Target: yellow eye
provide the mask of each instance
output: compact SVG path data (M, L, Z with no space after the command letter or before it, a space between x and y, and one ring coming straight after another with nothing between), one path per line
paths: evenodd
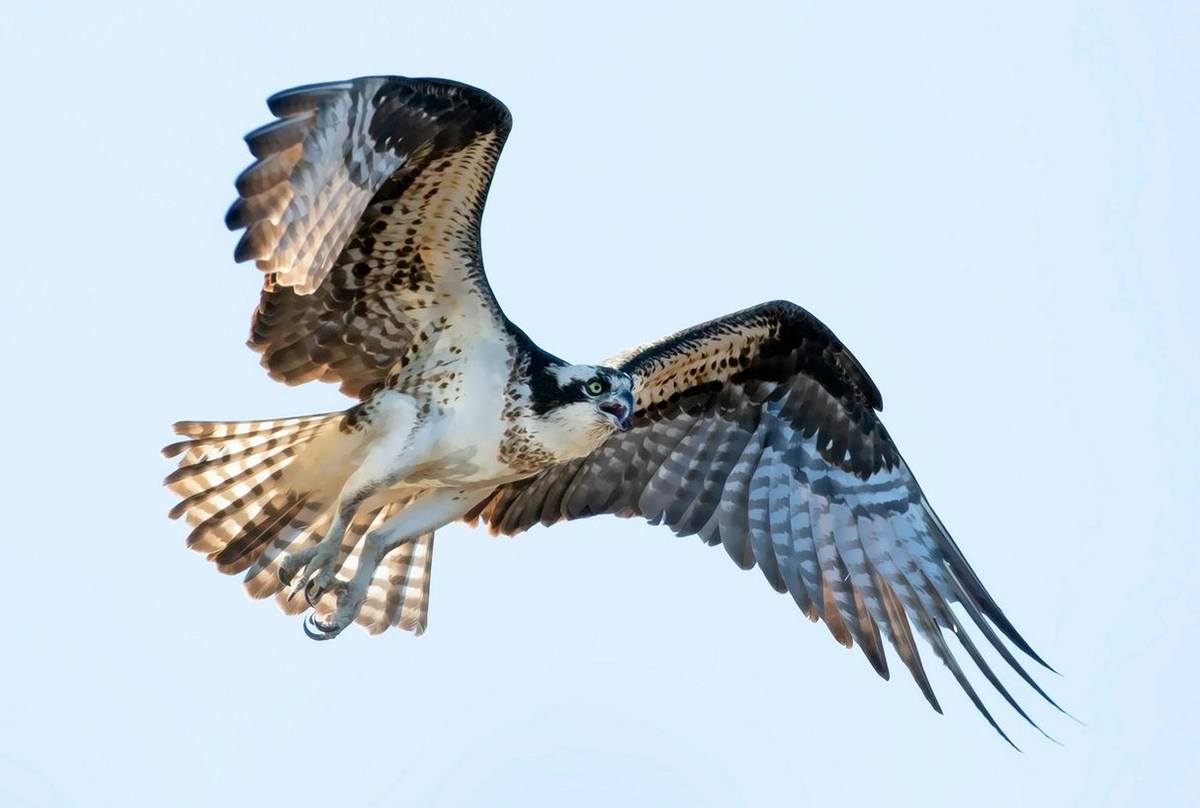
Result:
M605 386L601 380L593 379L586 384L586 389L589 394L595 396L604 392Z

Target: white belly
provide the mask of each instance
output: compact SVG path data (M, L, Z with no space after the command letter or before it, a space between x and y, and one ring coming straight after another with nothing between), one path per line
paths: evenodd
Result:
M499 449L505 433L504 396L510 373L510 359L505 343L495 339L473 339L471 349L459 353L441 349L430 354L420 380L400 389L381 391L372 398L372 444L387 448L386 459L403 473L396 485L404 488L456 487L502 483L514 479L514 471L500 459Z

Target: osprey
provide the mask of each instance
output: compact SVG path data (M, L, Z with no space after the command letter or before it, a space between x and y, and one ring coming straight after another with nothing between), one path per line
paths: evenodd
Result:
M826 326L792 302L773 301L705 323L596 365L570 364L536 345L504 315L484 276L479 225L492 175L512 122L507 107L482 90L447 80L370 77L287 89L267 101L277 119L245 136L255 160L236 180L238 197L225 218L230 229L244 229L234 259L256 261L264 282L248 340L272 378L292 385L314 380L333 382L359 402L343 412L267 421L177 423L182 440L163 451L180 462L165 484L182 499L170 513L193 525L187 545L206 554L222 573L241 574L253 598L273 597L288 614L309 611L304 628L315 639L333 638L355 621L374 634L395 625L419 634L426 628L434 531L453 521L481 522L502 535L598 514L643 518L723 548L740 568L758 567L768 582L847 647L857 643L881 677L888 677L885 638L939 713L913 635L921 634L996 731L1000 732L945 641L950 634L1008 702L1029 720L985 661L951 605L955 604L1019 676L1049 701L998 634L1044 666L992 599L936 515L879 419L881 395L862 366Z

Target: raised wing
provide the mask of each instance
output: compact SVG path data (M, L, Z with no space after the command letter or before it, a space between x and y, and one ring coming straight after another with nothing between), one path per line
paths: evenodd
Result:
M368 77L348 81L299 87L271 96L267 105L279 119L248 134L245 139L256 160L236 180L239 197L225 217L230 229L246 228L234 253L237 261L252 260L266 273L261 301L252 321L249 345L260 353L272 377L293 385L314 379L338 382L347 394L363 398L380 385L422 339L450 305L478 308L471 314L500 323L502 316L485 278L480 251L480 220L496 162L512 123L505 105L481 90L447 80Z
M1004 660L1041 695L1049 700L994 630L1044 665L997 606L935 515L876 414L882 397L859 363L824 324L799 307L780 300L720 318L617 358L614 364L634 376L637 401L631 431L616 434L592 454L499 489L476 514L496 532L514 534L532 526L600 514L641 517L722 546L743 570L757 565L775 590L788 593L811 620L823 620L835 638L848 647L856 641L881 677L889 675L883 640L887 638L933 707L941 711L925 673L914 638L914 625L985 717L1006 739L947 646L945 632L954 636L987 679L1020 714L1033 723L997 678L950 607L957 602Z

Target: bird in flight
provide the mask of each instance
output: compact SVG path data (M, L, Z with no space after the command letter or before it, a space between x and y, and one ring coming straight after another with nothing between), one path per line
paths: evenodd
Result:
M346 411L265 421L176 423L181 440L163 450L180 461L165 483L181 499L170 513L193 526L186 542L227 574L241 574L253 598L273 597L286 613L308 612L303 627L313 639L331 639L356 622L374 634L395 626L421 634L427 622L434 534L446 524L465 520L500 534L601 514L641 518L721 547L742 570L757 566L769 584L846 646L858 645L879 675L888 678L887 641L933 708L941 712L914 639L920 634L993 727L1002 733L946 642L954 640L1006 701L1032 724L971 639L964 618L1029 686L1052 703L1008 645L1044 665L993 600L931 507L880 420L881 394L849 349L815 317L792 302L772 301L707 322L594 365L569 363L538 346L504 314L485 277L480 244L480 220L496 163L512 124L508 108L483 90L439 78L366 77L283 90L267 101L275 120L245 136L254 161L236 180L237 197L225 219L229 228L243 231L234 259L255 261L264 281L248 340L272 378L291 385L317 380L335 383L357 402Z

